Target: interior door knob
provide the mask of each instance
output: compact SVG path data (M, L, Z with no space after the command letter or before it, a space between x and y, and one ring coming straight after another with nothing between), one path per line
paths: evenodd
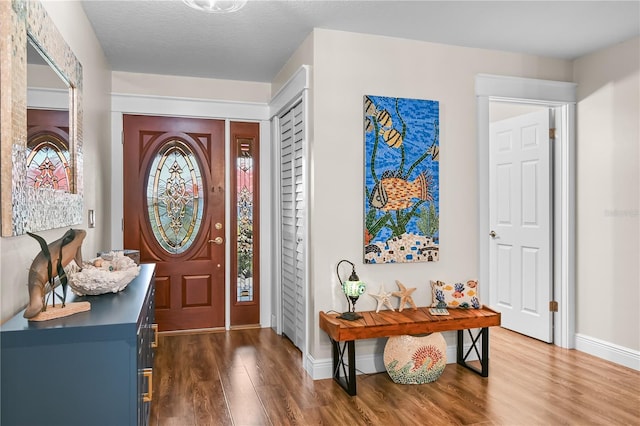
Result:
M223 243L223 238L219 236L212 240L208 240L208 243L214 243L220 245Z
M496 238L497 235L495 231L491 230L490 235L489 233L490 237L495 238Z

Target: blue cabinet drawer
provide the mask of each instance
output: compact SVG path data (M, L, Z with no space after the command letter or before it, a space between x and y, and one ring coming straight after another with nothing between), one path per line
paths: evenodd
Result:
M124 425L148 424L149 403L141 407L141 388L148 385L139 382L139 371L153 366L152 331L155 264L143 264L139 275L121 293L79 297L70 296L69 301L90 301L92 310L63 318L42 322L30 322L24 319L21 312L0 327L0 367L2 374L0 424L5 425Z

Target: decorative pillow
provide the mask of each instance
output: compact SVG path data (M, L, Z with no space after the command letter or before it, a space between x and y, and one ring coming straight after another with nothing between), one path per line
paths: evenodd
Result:
M445 308L479 309L481 307L478 298L478 285L477 280L470 280L465 283L456 283L452 285L441 281L431 281L432 295L432 307Z

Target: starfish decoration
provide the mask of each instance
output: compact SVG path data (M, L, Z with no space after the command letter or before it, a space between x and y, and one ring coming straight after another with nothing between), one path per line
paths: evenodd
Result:
M373 297L377 300L377 304L376 313L378 313L382 306L387 306L390 310L395 311L391 303L390 296L392 296L392 293L387 293L384 289L384 284L381 284L378 294L369 293L369 295Z
M411 288L407 289L402 283L397 280L396 279L396 283L400 290L392 293L393 296L400 298L400 305L398 311L401 312L407 303L415 310L417 310L417 307L413 300L411 295L417 288Z

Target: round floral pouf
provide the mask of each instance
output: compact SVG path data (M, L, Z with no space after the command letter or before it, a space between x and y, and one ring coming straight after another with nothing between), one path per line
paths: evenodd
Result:
M446 367L446 342L441 333L434 333L424 336L413 336L409 335L393 336L388 339L384 351L384 364L389 375L395 383L404 384L422 384L432 382L438 379Z

